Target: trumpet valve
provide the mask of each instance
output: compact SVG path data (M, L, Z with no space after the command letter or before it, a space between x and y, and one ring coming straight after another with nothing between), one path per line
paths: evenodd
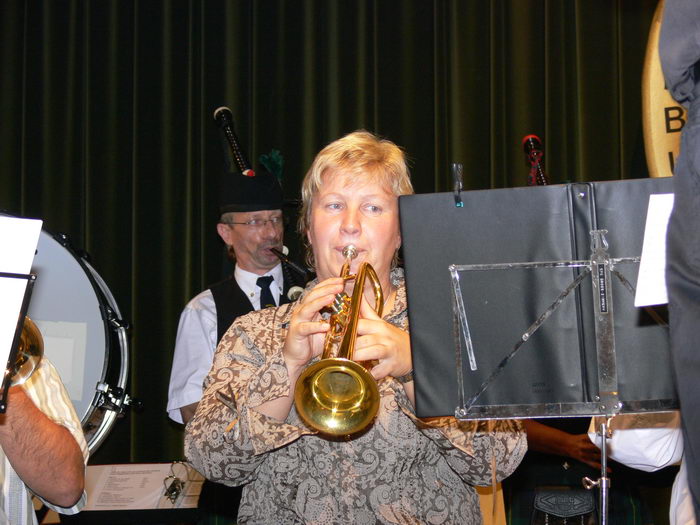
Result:
M331 318L329 322L333 323L334 319L333 318L341 315L348 312L351 304L351 298L344 292L337 293L332 303L324 307L321 311L323 313L330 314Z
M336 294L334 301L331 305L332 314L337 315L348 311L351 303L351 298L344 292L340 292L342 293Z
M345 292L338 294L330 307L332 312L329 321L331 328L328 333L335 343L335 338L342 335L344 332L348 322L348 318L350 314L351 299Z

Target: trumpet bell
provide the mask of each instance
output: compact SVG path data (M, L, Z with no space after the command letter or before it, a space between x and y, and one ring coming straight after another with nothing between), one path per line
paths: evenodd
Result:
M37 326L29 317L25 317L15 360L9 371L11 378L12 385L19 385L24 383L31 375L38 366L44 354L44 348L43 339Z
M356 362L345 358L328 358L315 363L304 370L298 380L295 393L295 401L298 413L306 424L324 434L332 436L349 436L368 426L377 414L379 406L379 393L376 381L364 367Z

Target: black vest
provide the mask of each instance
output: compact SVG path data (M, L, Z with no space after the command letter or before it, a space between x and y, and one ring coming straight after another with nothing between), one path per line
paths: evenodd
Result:
M233 275L211 286L210 289L215 303L217 316L217 345L235 319L254 310L253 306L248 297L240 288ZM290 302L287 295L289 284L286 278L284 282L283 292L280 296L280 306Z

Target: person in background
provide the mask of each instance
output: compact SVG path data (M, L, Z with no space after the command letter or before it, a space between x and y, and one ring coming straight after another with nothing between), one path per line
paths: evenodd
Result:
M61 514L74 514L80 511L86 502L85 486L85 471L89 453L80 422L57 371L47 359L43 358L29 378L22 385L11 386L8 391L6 412L0 415L0 522L16 525L32 525L38 523L32 501L32 495L37 495L47 507Z
M225 244L229 255L235 262L234 273L195 296L185 307L180 317L170 379L167 410L170 418L177 422L186 424L191 418L202 395L203 382L212 365L214 352L220 339L236 318L251 311L288 302L286 295L289 284L285 282L281 261L270 249L282 250L284 226L282 189L273 175L263 172L253 177L229 173L225 174L217 233Z
M223 178L219 221L217 231L235 265L232 275L201 292L186 305L180 317L170 378L167 409L169 417L179 423L187 424L192 417L202 396L204 379L212 366L216 346L235 319L251 311L290 302L286 295L289 288L279 258L272 252L272 248L282 251L284 226L282 189L275 176L262 171L253 177L227 172ZM206 514L208 522L234 523L241 489L206 482L200 495L199 506Z
M630 467L647 472L652 472L681 462L681 466L673 485L669 510L669 525L695 525L696 521L691 498L688 488L687 470L682 460L684 447L680 423L680 412L672 412L616 415L608 425L610 436L606 444L608 457ZM592 419L588 437L597 447L601 447L601 436L597 432L602 420L597 417Z
M393 143L360 130L329 144L316 157L303 182L299 231L307 240L317 275L296 303L251 313L236 320L219 345L202 400L186 430L185 449L189 461L208 478L228 485L244 485L238 523L482 523L475 485L490 485L511 473L524 454L526 445L520 422L509 420L493 422L461 422L453 418L417 419L414 408L414 391L404 275L396 263L400 244L398 195L413 193L403 152ZM351 243L358 249L350 265L351 274L365 261L372 265L384 292L384 317L377 315L374 295L365 292L357 329L355 360L377 363L370 369L381 396L377 416L367 428L343 439L322 435L302 422L293 402L297 377L311 364L318 361L330 323L320 312L344 290L351 295L354 281L339 277L345 258L342 251Z
M700 394L700 282L700 3L696 0L666 0L659 42L659 56L667 87L674 99L687 108L687 121L682 130L680 153L675 164L673 180L674 190L674 205L667 230L667 264L666 277L669 301L671 353L673 361L680 404L687 475L696 515L700 515Z
M525 420L524 425L527 433L528 451L525 457L514 473L503 484L508 525L524 525L532 523L538 495L542 496L567 495L587 502L594 494L582 487L582 478L599 479L601 463L600 451L589 438L588 433L591 417L569 417L564 418L546 418ZM613 525L647 525L653 522L653 513L644 500L639 487L666 485L670 486L675 472L662 472L651 474L611 461L607 464L613 481L610 488L608 522ZM595 507L591 509L586 505L581 505L587 511L568 520L580 523L596 522L598 518Z

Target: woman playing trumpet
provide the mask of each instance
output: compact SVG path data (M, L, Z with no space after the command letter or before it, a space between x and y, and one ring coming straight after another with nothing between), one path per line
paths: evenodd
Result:
M239 523L481 523L478 499L472 485L487 485L512 473L526 450L525 438L518 423L511 421L495 423L459 422L450 417L423 421L415 417L408 320L403 271L395 266L400 243L398 195L413 193L404 156L397 146L364 131L352 133L328 145L317 156L303 181L300 231L306 237L317 276L296 303L252 313L236 320L220 343L201 403L186 430L185 449L189 460L208 478L228 485L245 485L239 513ZM378 413L366 429L344 438L331 437L305 425L294 405L295 383L304 370L319 359L330 324L324 311L341 291L352 293L353 281L339 277L346 261L352 274L366 261L374 268L383 293L383 318L376 314L375 296L367 291L361 307L353 360L374 363L370 371L379 391ZM347 245L354 245L356 258L348 257Z

